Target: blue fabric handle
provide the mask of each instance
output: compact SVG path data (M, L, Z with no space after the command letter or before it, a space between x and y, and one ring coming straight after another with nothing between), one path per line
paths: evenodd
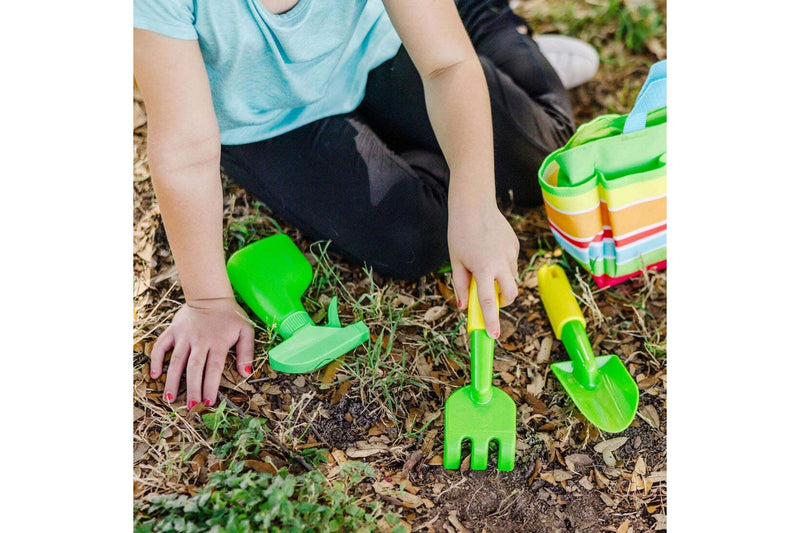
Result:
M623 129L623 134L638 131L645 128L647 116L648 112L658 108L666 106L667 75L666 58L652 65L649 71L648 76L637 97L633 108L626 120Z

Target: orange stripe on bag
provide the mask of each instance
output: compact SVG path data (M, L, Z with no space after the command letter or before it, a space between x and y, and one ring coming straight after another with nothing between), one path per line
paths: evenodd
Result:
M610 211L608 215L614 236L623 237L627 234L650 226L664 222L666 219L666 197L662 197L656 199L631 205L616 211ZM605 204L601 204L604 211L606 210Z
M594 239L595 236L603 232L604 226L609 226L608 214L607 210L598 208L584 213L568 215L555 210L549 203L545 202L545 207L549 220L563 232L573 239L580 241L586 241ZM606 205L601 203L600 206Z

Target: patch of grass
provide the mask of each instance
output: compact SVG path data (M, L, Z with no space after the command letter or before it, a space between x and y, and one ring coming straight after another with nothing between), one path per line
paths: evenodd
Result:
M619 26L614 36L616 40L622 41L627 49L635 53L644 52L647 41L659 34L665 21L653 2L645 2L639 3L632 10L621 0L611 0L605 15L606 21L614 22Z
M215 454L223 460L234 460L257 454L261 449L267 433L266 420L258 418L241 418L235 414L233 410L227 407L224 401L212 412L203 414L202 419L204 424L211 432L208 443L215 447Z
M423 330L423 339L420 345L420 355L430 355L434 367L443 363L446 358L458 364L461 369L465 370L469 361L469 351L464 341L460 342L460 335L466 335L466 314L463 314L453 327L446 329L427 329Z
M633 2L622 0L609 0L587 1L573 0L569 1L547 3L548 9L539 9L535 2L522 2L518 10L531 24L534 29L542 29L546 32L552 31L581 38L598 46L604 41L610 40L622 43L627 50L633 53L642 53L650 39L664 36L665 30L665 17L661 14L654 0Z
M402 347L400 353L392 353L396 335L397 321L390 321L374 340L368 340L365 353L359 350L353 353L352 357L343 361L342 368L354 379L365 406L378 405L385 416L396 422L407 416L407 410L402 400L403 393L412 381L407 368L406 352ZM414 379L413 384L422 387L427 387Z
M138 500L134 502L135 533L212 531L241 532L279 532L283 531L322 532L344 531L365 532L380 530L405 531L397 515L386 513L380 500L365 502L357 495L357 484L377 475L373 467L365 463L349 462L339 466L339 479L330 481L318 470L296 475L291 474L284 468L274 474L246 471L243 462L237 462L228 470L212 473L205 487L192 496L173 494L155 497L149 502Z
M236 195L231 195L226 207L225 220L223 231L223 242L226 249L231 253L236 250L261 239L276 233L284 233L283 229L277 221L269 215L269 209L262 203L256 200L242 206L237 206L237 199Z

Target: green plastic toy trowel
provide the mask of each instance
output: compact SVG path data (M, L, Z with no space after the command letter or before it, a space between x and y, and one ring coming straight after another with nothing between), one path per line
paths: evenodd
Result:
M471 443L470 469L483 470L488 467L489 444L492 439L498 444L497 469L501 471L513 470L516 447L516 405L507 393L492 384L494 346L495 340L486 333L474 278L471 283L469 295L467 329L470 334L471 384L455 390L445 402L444 419L444 442L443 465L445 469L459 469L461 462L462 441L467 438Z
M542 266L538 272L538 285L541 298L557 339L561 340L572 361L558 362L550 365L552 370L576 406L587 419L601 430L614 433L622 431L630 425L636 413L639 399L639 388L617 355L595 357L585 329L586 323L563 270L559 265Z
M277 371L288 373L304 373L318 369L366 341L370 333L362 320L342 328L337 311L337 298L333 296L328 308L328 321L326 326L317 326L303 307L300 298L312 281L312 271L310 263L287 235L277 234L260 240L248 245L234 253L227 262L227 271L233 288L260 319L267 325L277 325L279 335L285 340L269 351L269 365Z

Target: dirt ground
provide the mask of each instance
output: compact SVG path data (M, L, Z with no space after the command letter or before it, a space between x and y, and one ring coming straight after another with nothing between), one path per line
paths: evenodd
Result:
M372 340L322 370L299 376L277 373L268 366L267 349L275 343L274 333L258 328L253 378L241 383L230 364L224 375L220 397L242 415L266 418L273 439L249 459L252 469L269 471L286 465L301 473L303 450L320 449L327 460L318 467L325 473L341 461L356 460L372 464L381 475L361 485L365 499L378 498L414 531L594 532L636 532L666 530L666 272L651 273L602 291L557 248L542 208L507 212L520 240L520 296L501 312L503 330L495 352L495 384L507 392L518 406L516 465L512 472L497 472L492 455L487 471L470 471L467 457L458 472L442 469L443 408L446 397L469 379L464 315L453 306L449 273L432 274L416 282L398 282L373 275L312 243L226 179L224 210L227 252L280 231L287 233L312 262L316 279L303 301L317 319L331 296L338 296L342 324L364 319ZM139 96L134 94L134 335L133 358L134 410L134 498L146 500L157 494L197 492L212 471L223 467L197 416L207 410L202 404L187 413L183 393L171 408L161 400L164 382L149 379L148 355L153 343L183 301L150 181L146 155L146 112ZM541 265L558 261L566 264L597 354L618 354L639 386L640 400L637 416L626 430L615 435L601 432L579 413L549 369L549 363L569 359L562 345L553 335L537 292L536 272ZM603 32L589 25L572 29L599 49L604 62L594 80L570 92L578 124L607 112L627 112L651 63L665 56L666 36L658 32L638 53L625 48L611 25ZM515 9L533 21L540 32L566 31L552 2L517 2ZM587 10L596 4L574 3Z

